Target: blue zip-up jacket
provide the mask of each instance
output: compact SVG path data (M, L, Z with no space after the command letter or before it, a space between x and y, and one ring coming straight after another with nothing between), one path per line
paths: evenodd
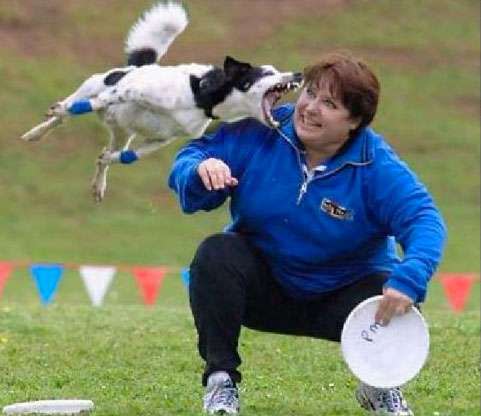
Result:
M294 297L306 298L341 287L374 273L383 272L390 273L386 285L407 295L417 303L425 299L427 285L441 258L446 232L444 223L428 191L409 168L383 139L370 128L365 128L336 155L311 172L307 171L302 145L294 130L292 104L276 108L275 117L282 122L279 131L270 129L253 119L223 124L214 135L194 140L178 152L169 180L169 185L178 195L183 212L190 213L200 210L210 210L219 206L230 196L231 225L226 230L241 233L265 255L275 277L288 293ZM233 176L239 180L238 186L226 190L210 191L206 190L197 172L198 164L210 157L223 160L230 168ZM402 261L396 253L396 240L403 249Z

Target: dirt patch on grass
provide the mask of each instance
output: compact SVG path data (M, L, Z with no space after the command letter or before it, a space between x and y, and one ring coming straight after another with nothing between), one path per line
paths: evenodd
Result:
M453 109L464 116L471 117L478 119L481 117L481 104L479 95L473 95L471 96L464 96L455 98L451 104Z
M15 51L19 55L32 58L59 56L75 59L87 64L100 64L105 63L109 66L121 62L124 37L130 27L119 28L119 35L106 34L101 36L92 37L86 24L75 20L75 11L78 6L77 0L21 0L4 6L0 5L0 37L2 41L2 48ZM206 62L217 61L231 50L255 48L274 35L276 30L291 21L304 16L324 16L338 11L349 4L352 0L221 0L196 0L190 2L193 9L201 7L212 12L214 19L228 23L229 30L225 35L215 40L193 45L184 41L177 42L166 57L166 62L185 62L186 58L193 61ZM111 12L125 7L125 0L82 0L82 8L96 11L89 25L114 25L118 21ZM197 25L195 13L191 13L191 25ZM132 24L138 16L132 15ZM146 8L151 4L146 1Z
M397 68L404 69L416 73L423 73L439 67L451 67L455 65L478 72L480 67L479 56L476 52L462 51L456 51L454 57L434 50L430 51L403 47L347 47L343 48L350 51L356 56L371 65L379 64L383 64ZM312 56L320 52L318 47L305 46L298 49L304 56Z
M89 31L71 17L75 5L73 0L22 0L9 3L8 7L0 5L0 38L2 42L1 48L12 51L17 55L34 59L40 58L50 59L59 55L64 59L76 59L89 62L98 61L108 43L112 50L112 39L92 39L84 34ZM120 3L115 0L102 0L101 7L107 11L113 3ZM86 8L100 7L94 1L84 1ZM121 42L117 49L117 56L122 47Z
M18 54L26 56L44 55L48 53L52 38L55 32L56 22L61 21L65 16L64 7L56 7L55 1L49 2L50 1L41 2L30 0L10 2L6 5L0 6L0 39L2 39L2 48L13 51Z
M477 71L479 67L479 56L477 53L465 51L456 51L455 57L447 55L447 54L437 50L416 50L411 48L393 47L387 47L365 48L366 47L357 49L356 53L367 60L374 62L382 62L386 64L403 68L410 68L416 71L422 72L428 70L441 66L450 66L459 65L465 68L469 68Z

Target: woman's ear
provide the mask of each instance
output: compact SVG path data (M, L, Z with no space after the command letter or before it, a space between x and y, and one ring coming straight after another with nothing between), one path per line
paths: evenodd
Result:
M351 131L357 129L361 123L362 119L362 117L360 116L356 117L351 117L349 121L350 123L350 129Z

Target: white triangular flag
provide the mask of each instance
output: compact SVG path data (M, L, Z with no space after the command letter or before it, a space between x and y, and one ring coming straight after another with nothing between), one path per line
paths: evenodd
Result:
M94 306L101 306L103 302L104 297L116 271L116 268L112 266L85 266L79 266L79 271L91 301Z

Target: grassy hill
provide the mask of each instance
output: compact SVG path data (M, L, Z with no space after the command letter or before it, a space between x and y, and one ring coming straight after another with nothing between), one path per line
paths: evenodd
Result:
M91 74L122 63L123 40L127 30L150 1L130 1L127 9L121 0L86 1L26 0L0 2L0 99L2 132L0 143L0 189L3 199L0 209L0 248L4 258L53 261L165 263L181 266L188 261L197 242L205 235L221 228L227 218L225 212L184 216L179 213L174 196L167 189L166 180L173 155L182 142L176 142L169 148L134 166L114 166L111 170L108 193L104 203L97 207L90 198L89 183L97 156L107 140L106 132L94 115L68 122L39 144L25 144L16 138L39 121L50 104L69 93ZM196 62L221 63L226 53L258 63L272 63L283 69L301 69L322 53L334 49L349 49L367 60L379 74L382 84L380 111L374 124L416 170L432 191L448 222L450 239L442 269L452 271L479 271L479 50L477 1L422 0L415 5L406 2L330 1L225 2L193 0L186 2L192 22L167 53L165 63Z
M50 104L72 92L90 74L123 64L123 41L128 28L151 0L0 0L0 254L0 260L112 264L164 264L176 267L187 265L201 238L222 228L228 220L227 209L183 216L166 184L172 158L183 142L179 141L136 165L111 167L106 201L97 206L90 195L89 185L96 157L106 143L108 135L95 116L85 116L65 124L39 143L21 143L19 136L39 121ZM412 166L432 192L448 223L449 241L441 272L479 272L480 231L479 128L479 2L472 0L427 0L405 1L377 0L186 0L191 22L165 57L164 63L204 62L220 64L226 54L260 64L268 62L286 70L300 70L324 52L346 48L367 60L379 75L382 85L381 105L374 125ZM126 273L120 273L106 300L107 308L92 311L77 275L70 269L60 288L56 307L38 309L35 287L22 267L6 285L0 317L0 398L2 405L19 400L82 395L101 405L97 415L168 414L192 414L199 408L200 386L196 385L201 363L195 359L195 340L185 294L178 278L167 279L158 306L150 311L139 307L134 283ZM246 415L362 415L351 398L354 385L335 345L285 337L274 337L247 331L241 347L246 360ZM464 315L450 315L439 284L434 284L425 311L431 325L432 351L426 370L408 391L417 415L479 415L479 290L474 291Z

